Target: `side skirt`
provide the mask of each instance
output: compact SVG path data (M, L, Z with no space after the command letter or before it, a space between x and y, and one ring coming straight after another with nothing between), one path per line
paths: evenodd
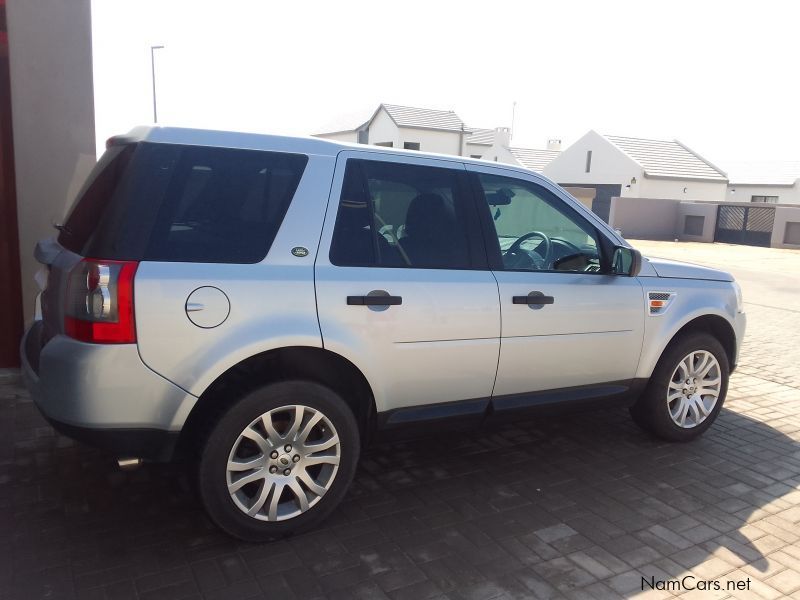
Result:
M647 379L630 380L493 397L472 399L445 403L407 407L377 413L377 438L401 438L421 436L439 431L472 429L486 422L500 421L509 418L518 419L524 414L559 412L566 410L589 409L601 406L631 406L646 387Z

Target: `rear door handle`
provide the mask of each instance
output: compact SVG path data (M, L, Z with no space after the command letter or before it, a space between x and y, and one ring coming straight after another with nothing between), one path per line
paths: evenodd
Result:
M402 305L402 296L380 295L367 295L365 296L347 296L347 305L366 306L387 306Z
M531 306L538 306L554 304L554 297L545 295L539 291L531 291L528 295L522 296L513 296L512 300L513 304L525 304Z

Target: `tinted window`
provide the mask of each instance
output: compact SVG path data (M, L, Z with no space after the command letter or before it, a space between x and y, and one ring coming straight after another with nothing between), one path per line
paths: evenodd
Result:
M462 173L456 170L389 162L352 160L347 164L330 254L331 263L343 266L365 266L465 269L472 265L467 234L467 199L462 184Z
M478 180L490 213L504 268L510 270L536 270L596 272L601 269L601 253L596 231L587 221L547 190L533 183L513 178L482 174L477 174Z
M80 191L58 239L59 243L66 248L81 255L85 246L96 227L99 216L103 214L109 199L114 193L135 149L133 145L111 147L103 154L93 169Z
M98 163L97 174L75 206L59 239L62 244L74 251L87 256L127 260L252 263L262 260L268 251L296 189L307 161L305 156L257 151L160 144L141 143L127 147L105 164Z

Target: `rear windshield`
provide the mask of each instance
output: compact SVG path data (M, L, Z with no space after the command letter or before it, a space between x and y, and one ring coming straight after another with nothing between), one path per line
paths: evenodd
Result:
M79 255L118 260L253 263L265 258L297 187L307 162L305 155L142 142L110 148L99 161L80 194L59 236L60 244Z

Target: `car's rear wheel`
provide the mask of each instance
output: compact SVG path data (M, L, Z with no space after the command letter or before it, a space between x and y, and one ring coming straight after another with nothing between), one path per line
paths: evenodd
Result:
M358 428L352 412L338 395L329 389L311 382L293 381L269 384L245 395L231 407L211 430L201 454L199 468L199 486L203 502L212 520L229 534L246 541L265 541L290 535L317 525L334 509L344 496L355 471L360 445Z
M671 441L689 441L699 436L711 426L722 408L727 391L729 375L729 363L725 350L716 338L704 331L685 335L673 341L661 357L645 391L631 410L634 421L645 429L664 439Z

